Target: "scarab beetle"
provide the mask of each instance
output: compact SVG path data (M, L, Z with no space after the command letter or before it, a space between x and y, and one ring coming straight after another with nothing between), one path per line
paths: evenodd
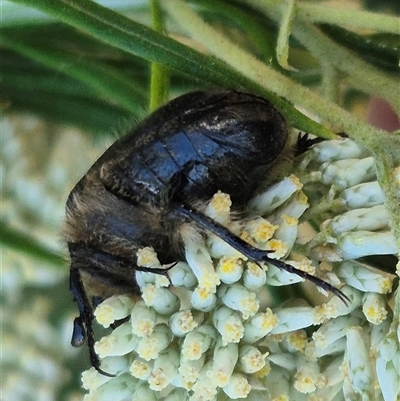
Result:
M92 297L102 299L118 293L140 293L135 278L135 270L166 274L166 270L139 268L136 263L136 251L141 247L152 246L156 251L162 264L183 260L183 227L212 232L253 261L267 261L280 268L310 280L319 286L336 294L346 303L347 297L329 284L281 261L268 258L268 251L256 249L233 234L229 230L203 214L201 203L207 201L219 190L230 194L233 204L243 206L250 198L263 176L267 175L287 144L288 138L288 127L283 117L270 102L254 94L226 90L193 92L179 97L156 111L130 133L113 144L94 164L69 195L66 206L66 237L71 260L70 275L70 288L79 309L79 317L75 318L72 345L81 346L87 337L92 365L103 374L94 347L94 339L92 327L93 313Z

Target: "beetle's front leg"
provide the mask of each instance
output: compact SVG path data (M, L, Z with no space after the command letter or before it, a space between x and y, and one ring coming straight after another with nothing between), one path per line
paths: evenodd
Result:
M347 305L350 300L345 294L330 284L304 271L300 270L285 262L284 261L272 258L269 255L272 251L262 250L254 247L243 240L234 234L228 229L206 215L185 205L176 205L172 212L189 222L194 221L201 227L213 233L253 262L257 264L261 262L267 262L275 266L280 269L299 276L312 282L319 287L336 295Z
M169 279L167 271L176 264L172 264L166 268L157 268L139 267L131 260L107 253L99 249L95 249L85 244L73 243L68 244L71 257L70 282L70 287L74 300L78 303L79 315L75 320L71 343L75 347L81 346L87 338L89 349L91 362L97 371L108 376L113 376L103 371L100 367L99 359L95 351L94 346L95 342L93 328L93 306L90 301L82 281L82 274L89 275L92 286L91 290L96 297L105 298L113 294L120 294L122 293L140 295L140 290L135 278L135 271L141 271L164 275ZM108 288L109 293L101 293L103 288Z
M114 375L104 371L100 367L100 363L99 358L94 349L95 342L92 323L94 318L93 313L93 308L89 301L82 282L79 269L75 268L71 268L70 273L70 289L73 294L73 298L78 303L79 315L74 321L73 331L71 343L74 347L78 347L82 345L87 338L90 356L90 360L93 367L100 373L110 377L114 377Z

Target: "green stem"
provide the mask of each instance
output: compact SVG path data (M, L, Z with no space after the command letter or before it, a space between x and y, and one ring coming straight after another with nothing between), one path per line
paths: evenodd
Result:
M265 21L255 18L254 13L250 10L241 8L239 4L232 4L225 1L216 2L215 0L192 0L189 2L201 10L206 11L209 15L214 17L218 15L220 19L229 21L229 24L233 24L239 29L244 32L246 36L253 42L260 54L260 58L267 64L272 64L279 68L279 66L275 59L275 49L273 36L268 26L266 26Z
M349 75L353 81L367 93L371 94L378 95L387 100L400 114L400 96L398 96L398 79L391 75L383 72L359 58L350 51L330 39L314 26L300 22L297 19L293 24L292 34L297 39L321 62L330 63ZM258 0L245 0L248 4L255 7L267 16L276 20L280 20L281 11L281 7L272 0L260 3Z
M323 23L328 23L333 25L346 26L350 26L356 28L372 30L396 34L400 34L400 22L399 18L386 14L379 14L366 11L347 8L331 7L325 3L323 5L316 2L306 2L302 1L297 3L297 15L299 19L306 22ZM266 0L265 5L270 2Z
M345 6L343 7L335 6L331 7L327 2L316 2L296 1L297 16L302 22L327 23L332 25L347 26L363 29L372 30L388 33L399 34L400 30L400 19L391 15L379 13L375 13L357 9L351 9ZM249 2L256 8L262 8L272 10L281 13L282 0L253 0Z
M165 65L158 63L153 62L151 65L151 73L150 96L150 101L149 108L150 112L156 109L166 102L168 97L169 83L169 75L170 77L169 69ZM160 5L158 0L151 0L150 6L151 10L153 28L156 32L163 33L164 27Z
M323 78L321 86L322 88L322 95L328 100L336 104L338 100L339 82L337 69L329 63L322 63Z
M277 59L279 63L282 67L286 69L290 69L288 62L289 54L289 40L291 32L292 26L293 21L295 17L296 9L295 4L295 0L286 0L285 3L285 8L283 13L281 17L281 20L277 42L276 51L277 55Z
M320 60L330 64L349 75L352 81L366 93L373 95L377 95L387 100L395 109L400 115L400 97L398 94L398 79L392 75L385 73L354 55L351 51L336 43L325 35L316 27L296 22L293 25L293 35L310 50L311 53Z

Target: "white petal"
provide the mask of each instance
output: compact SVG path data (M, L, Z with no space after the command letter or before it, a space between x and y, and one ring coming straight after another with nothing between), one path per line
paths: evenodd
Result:
M294 193L298 190L301 189L302 185L298 179L298 178L293 175L288 177L269 188L264 192L258 195L251 200L248 205L249 209L260 215L264 215L271 211L275 209L286 201Z

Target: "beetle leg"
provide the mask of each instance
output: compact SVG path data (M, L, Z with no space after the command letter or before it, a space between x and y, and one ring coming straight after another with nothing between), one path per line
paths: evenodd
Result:
M302 154L308 150L314 145L318 143L323 142L325 139L318 137L314 138L310 138L308 133L299 133L297 139L297 141L295 147L295 156L298 156Z
M74 321L74 325L71 343L74 347L80 347L87 338L88 343L91 363L96 370L104 375L112 377L113 375L103 371L100 367L100 362L94 348L95 342L93 329L94 309L88 297L82 282L81 271L88 273L90 277L105 285L116 287L116 292L123 293L139 294L139 288L134 277L135 271L140 271L149 272L166 276L170 280L167 271L177 263L173 263L164 268L156 268L138 267L131 260L113 255L100 250L91 248L85 244L73 243L68 244L71 256L70 283L70 287L74 300L78 303L79 315ZM94 297L94 306L98 301L98 297ZM81 255L84 255L86 259L81 259ZM101 303L102 297L99 298Z
M139 294L139 288L134 277L136 271L148 272L168 276L167 272L178 262L174 262L164 267L160 268L143 267L137 266L133 259L119 256L110 253L90 246L83 243L68 243L71 259L71 269L79 269L86 272L100 281L118 287L122 291Z
M74 347L78 347L83 344L87 337L85 328L86 322L86 317L91 314L91 308L92 308L84 290L83 285L81 281L80 274L79 270L75 268L71 268L70 273L70 285L69 287L73 295L74 302L77 302L80 315L74 321L74 328L71 343Z
M309 134L307 133L301 134L303 133L299 133L297 139L297 141L295 147L295 156L298 156L302 154L308 150L314 145L322 142L326 140L326 139L319 137L314 138L310 138ZM342 132L343 133L341 133L336 134L344 139L349 137L346 133Z
M93 318L93 309L85 292L81 278L79 269L75 268L71 268L70 273L70 289L73 294L74 299L78 305L80 315L74 321L74 326L71 343L74 347L78 347L82 345L87 337L91 364L100 373L110 377L114 377L114 375L103 371L100 367L100 362L98 356L95 351L94 346L95 342L92 324Z
M261 250L252 246L234 234L226 228L211 218L198 211L192 209L183 205L179 205L174 208L174 212L185 219L188 222L194 221L200 226L216 235L228 244L248 258L248 259L257 264L260 262L267 262L282 270L298 275L302 278L310 281L321 288L332 293L337 296L347 305L350 300L345 294L330 284L317 277L298 269L283 261L269 257L271 251Z

